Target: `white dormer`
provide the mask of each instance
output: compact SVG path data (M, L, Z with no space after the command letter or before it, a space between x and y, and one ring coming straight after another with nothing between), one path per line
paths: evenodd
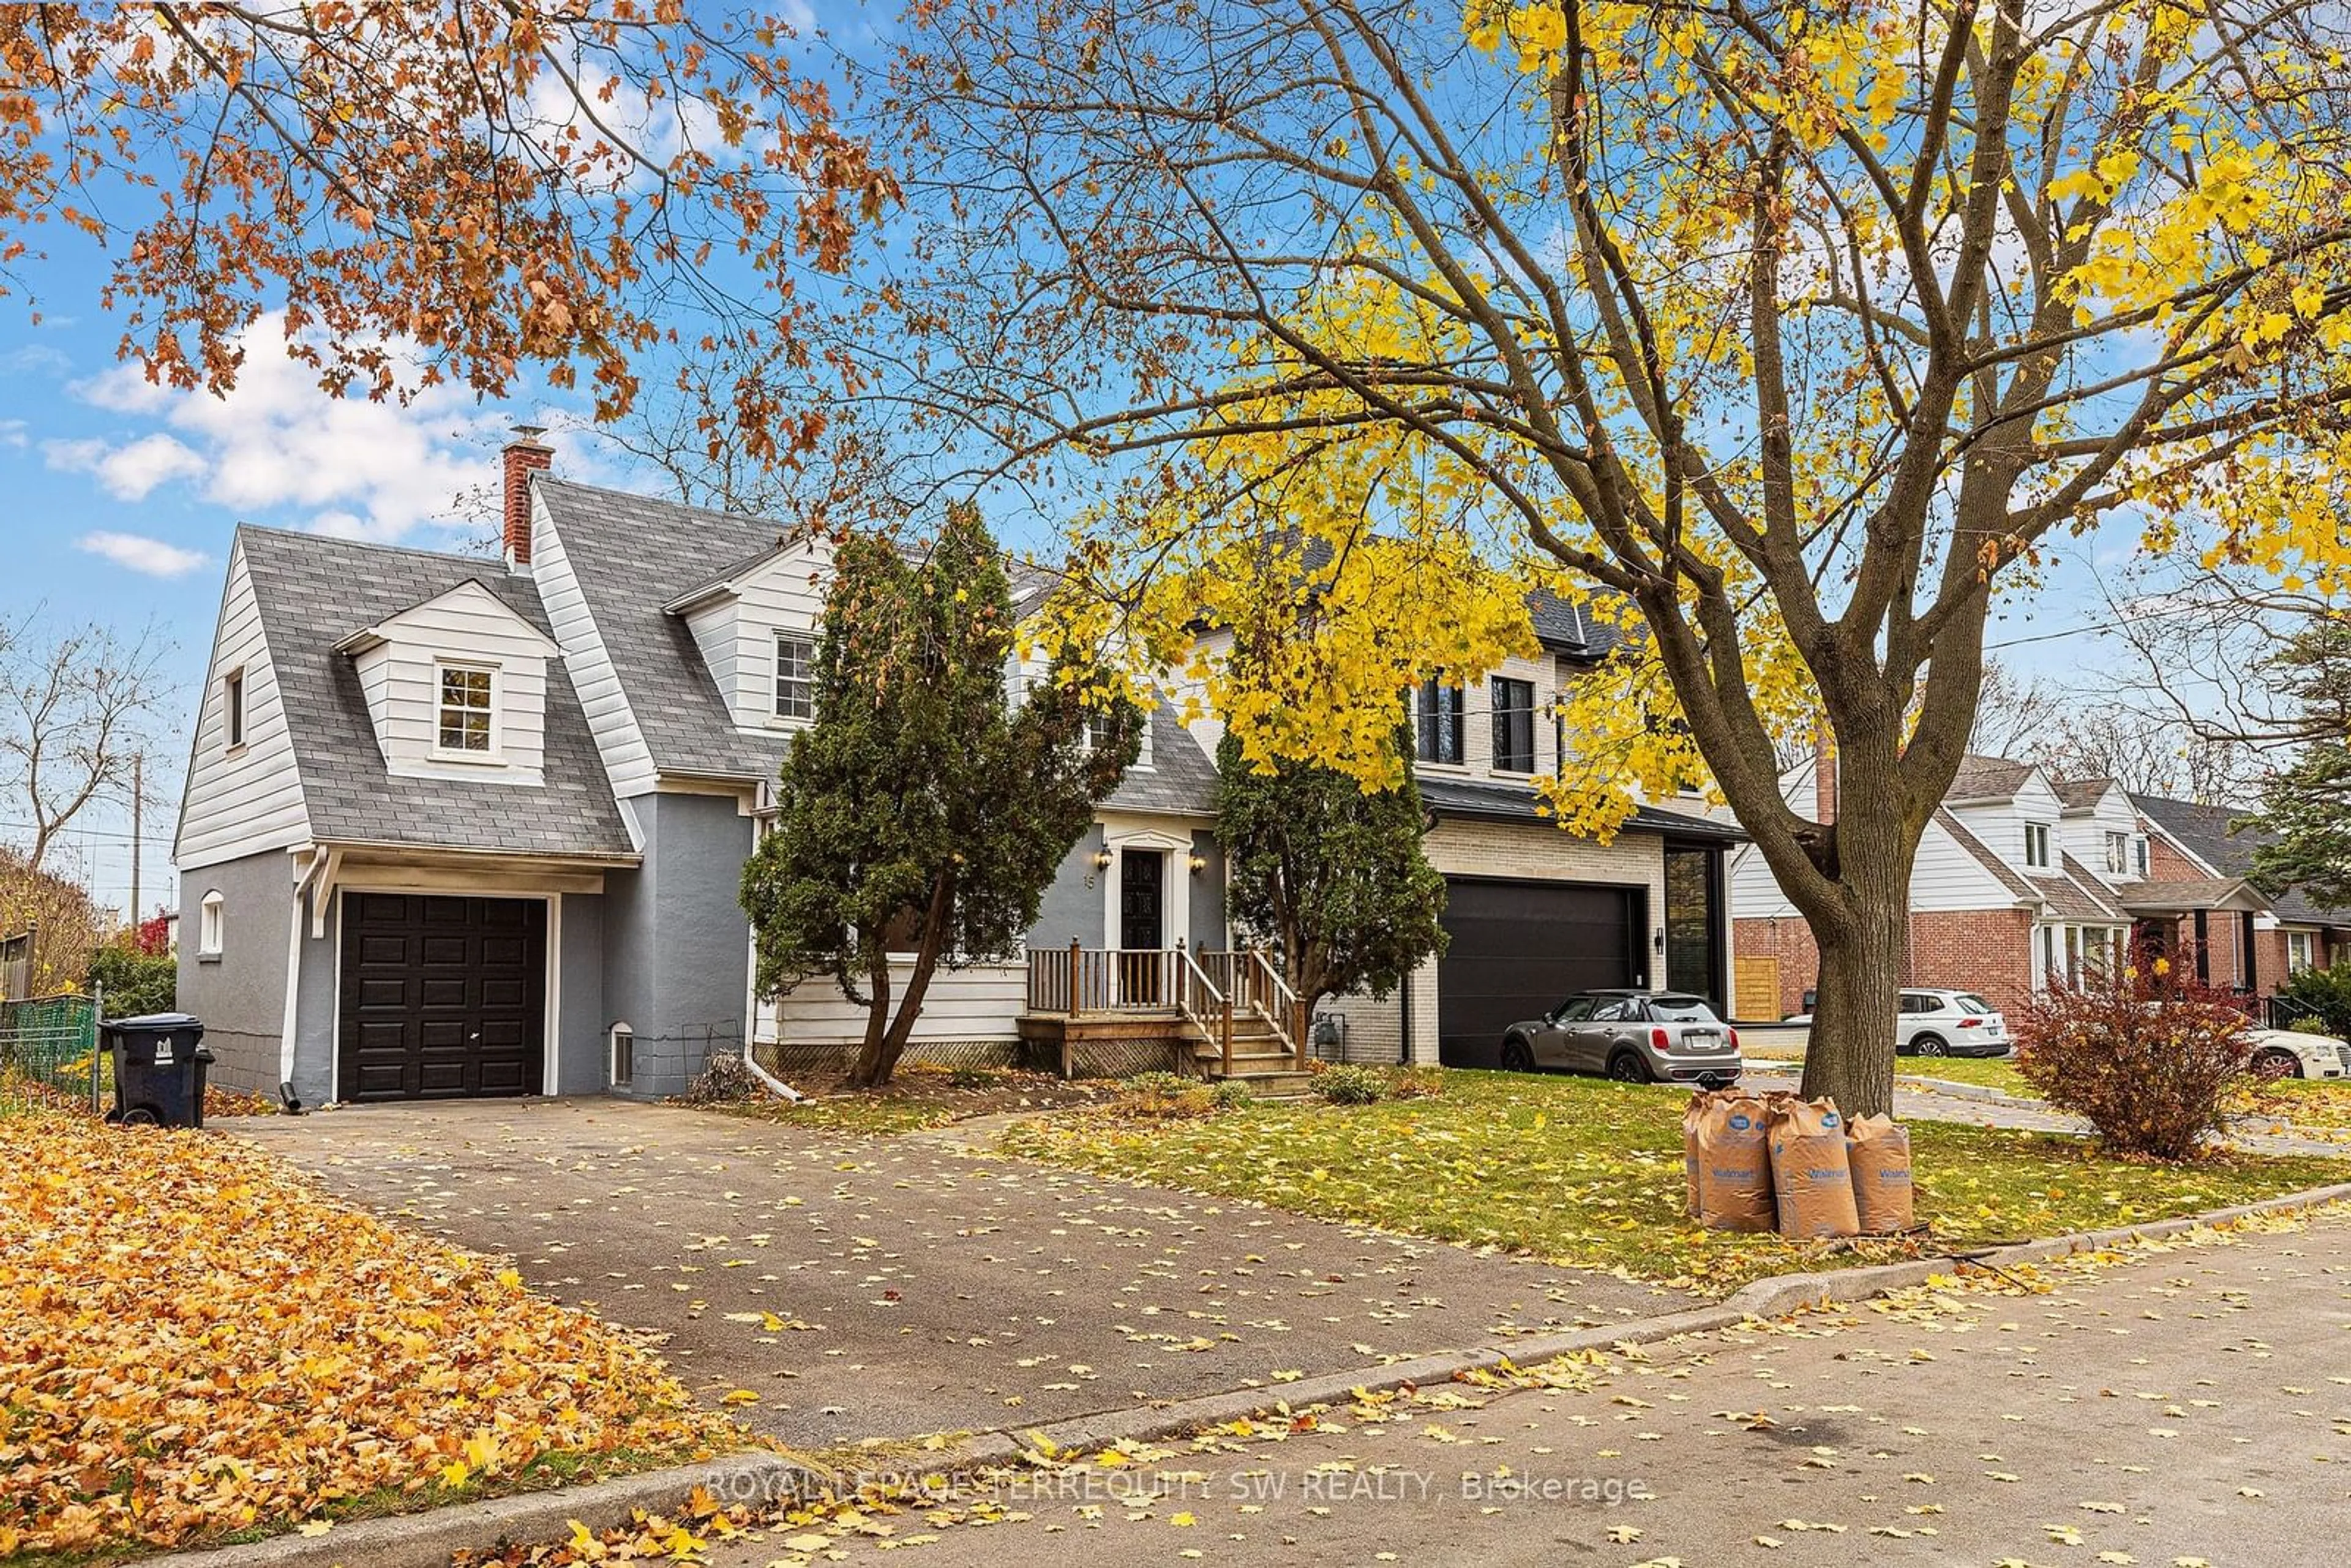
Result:
M713 682L738 729L757 731L799 727L812 718L814 663L831 554L828 542L813 538L779 536L772 547L730 568L663 606L665 612L681 618L693 636Z
M469 580L345 638L336 650L352 660L388 771L396 776L480 779L529 786L543 784L547 663L560 653L556 644L478 580Z

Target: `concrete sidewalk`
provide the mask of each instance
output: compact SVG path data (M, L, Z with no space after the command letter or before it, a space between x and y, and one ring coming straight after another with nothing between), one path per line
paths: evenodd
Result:
M1626 1322L1698 1304L1695 1297L1644 1284L998 1157L953 1136L855 1137L675 1107L587 1099L372 1107L234 1124L347 1196L483 1251L511 1256L534 1289L657 1336L677 1373L705 1400L747 1389L758 1403L729 1408L739 1420L808 1449L864 1438L1030 1426L1354 1368L1514 1335Z
M2172 1244L2126 1263L2057 1271L2053 1294L1917 1293L1770 1331L1740 1330L1652 1348L1645 1360L1616 1359L1586 1387L1488 1396L1458 1387L1463 1404L1380 1424L1333 1413L1338 1430L1196 1453L1173 1444L1141 1465L1042 1472L954 1500L967 1519L1008 1510L1011 1523L935 1530L916 1513L893 1522L895 1538L926 1536L925 1561L965 1568L1090 1568L1100 1563L1359 1564L1632 1565L2096 1563L2273 1568L2338 1563L2351 1482L2350 1215L2338 1207L2296 1229ZM811 1558L774 1536L715 1552L710 1568L796 1565ZM873 1542L845 1538L825 1544L852 1563L867 1561Z

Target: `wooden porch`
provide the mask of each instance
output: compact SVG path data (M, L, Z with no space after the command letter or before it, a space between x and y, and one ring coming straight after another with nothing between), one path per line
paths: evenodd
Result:
M1307 1038L1305 1009L1263 950L1191 951L1183 943L1165 949L1089 949L1073 941L1067 948L1031 949L1028 954L1026 1009L1019 1023L1023 1039L1057 1051L1063 1077L1072 1076L1077 1052L1087 1045L1165 1040L1174 1049L1179 1066L1210 1079L1238 1079L1276 1093L1295 1087L1304 1080Z

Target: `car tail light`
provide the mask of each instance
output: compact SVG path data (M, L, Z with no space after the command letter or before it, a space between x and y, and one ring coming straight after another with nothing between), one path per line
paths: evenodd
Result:
M1651 1040L1654 1048L1661 1052L1670 1050L1668 1033L1664 1028L1658 1027L1652 1030Z
M1961 1029L1971 1029L1980 1027L1984 1020L1979 1017L1963 1017L1959 1021L1958 1027Z
M1726 1031L1729 1044L1731 1049L1736 1050L1740 1049L1740 1040L1735 1027L1727 1027Z

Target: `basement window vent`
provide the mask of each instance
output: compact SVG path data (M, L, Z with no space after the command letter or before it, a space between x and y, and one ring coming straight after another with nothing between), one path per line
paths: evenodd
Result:
M624 1023L613 1025L610 1032L611 1052L611 1083L615 1086L627 1086L633 1082L633 1030Z

